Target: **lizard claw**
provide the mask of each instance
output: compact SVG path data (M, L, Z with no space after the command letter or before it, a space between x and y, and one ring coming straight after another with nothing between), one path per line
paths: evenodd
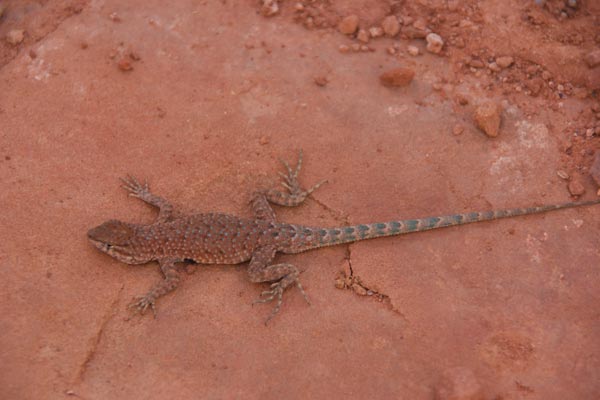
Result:
M266 291L264 291L260 294L259 298L253 301L252 305L259 303L265 303L273 301L277 298L276 304L273 310L265 322L265 325L279 312L282 304L282 298L285 287L281 280L270 285L271 289ZM311 304L302 286L297 278L296 278L295 282L303 297L307 304L311 305Z
M151 308L153 313L154 318L156 318L156 314L155 299L147 295L145 296L139 296L135 297L133 301L129 304L128 308L133 309L143 315L148 308Z
M145 195L149 193L149 186L146 180L143 185L134 177L128 174L126 178L120 178L122 183L121 187L129 192L129 196L140 198L144 197Z

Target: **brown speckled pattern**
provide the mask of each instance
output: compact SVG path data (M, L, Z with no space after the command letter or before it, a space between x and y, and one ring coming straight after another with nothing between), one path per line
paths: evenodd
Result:
M121 221L110 220L88 232L89 239L98 249L125 263L136 264L158 261L165 278L154 286L146 295L138 298L133 304L141 313L149 307L153 309L156 299L176 288L180 279L174 263L189 261L204 264L234 264L250 261L248 272L251 282L271 282L270 290L263 292L258 302L268 302L276 299L276 305L267 322L279 311L282 303L282 295L286 288L295 284L308 301L298 278L299 270L290 263L272 264L276 253L297 253L321 247L387 236L403 234L490 220L544 212L558 209L597 204L600 200L533 207L470 213L330 228L310 227L277 222L274 212L269 203L292 207L300 204L324 182L319 183L308 190L302 190L297 180L302 160L301 152L298 164L294 170L286 163L287 174L282 174L287 192L281 192L274 189L256 192L250 199L255 218L247 219L220 213L188 215L176 211L168 201L151 193L147 184L140 184L133 176L123 180L123 186L131 195L159 208L159 215L155 223L148 225L129 224Z

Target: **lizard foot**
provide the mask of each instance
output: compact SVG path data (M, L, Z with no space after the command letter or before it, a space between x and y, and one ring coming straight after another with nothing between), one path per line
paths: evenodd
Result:
M327 180L323 180L319 182L307 190L303 190L300 185L298 181L298 175L301 169L302 165L303 152L300 149L298 157L298 162L295 169L292 169L289 164L284 160L280 160L287 170L287 174L279 172L279 174L283 180L281 183L289 192L293 196L299 196L306 197L320 187L322 184L327 183Z
M136 178L128 174L126 178L120 178L122 183L121 187L129 192L130 196L138 198L143 199L148 196L149 192L149 187L147 181L142 185Z
M265 325L279 312L283 301L283 293L288 286L294 282L300 291L308 305L311 304L302 286L297 277L292 280L287 280L284 278L281 280L270 285L271 290L264 291L260 294L259 299L255 300L252 304L272 302L276 297L277 299L276 305L273 310L265 322Z
M156 318L156 313L155 300L154 296L148 295L143 296L139 296L135 297L133 301L129 304L128 308L133 309L137 312L143 315L148 308L151 308L154 318Z

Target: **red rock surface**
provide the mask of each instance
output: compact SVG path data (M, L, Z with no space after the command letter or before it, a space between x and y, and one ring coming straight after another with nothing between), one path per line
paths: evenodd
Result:
M581 173L587 199L594 198L595 187L587 172L600 140L584 133L598 125L598 106L592 94L600 81L582 58L596 47L594 15L600 14L598 2L582 2L579 9L563 10L558 2L485 1L393 3L379 1L315 2L295 12L294 2L278 2L281 11L268 19L260 15L260 2L78 1L4 1L0 38L19 28L25 31L21 44L0 43L0 205L3 211L0 218L0 399L10 399L383 398L431 399L435 393L483 396L490 399L591 399L599 397L600 207L591 207L371 241L279 258L296 264L313 306L307 306L297 290L287 292L281 313L267 327L263 323L272 307L250 305L265 287L247 282L244 266L188 267L180 289L158 301L158 318L130 316L126 308L132 297L144 293L159 277L157 265L125 266L88 245L84 232L109 218L141 222L153 220L154 213L118 188L118 177L130 173L149 180L153 189L187 210L220 211L249 215L248 199L253 188L276 182L279 157L293 160L300 147L306 151L302 182L330 179L303 207L277 210L280 220L318 225L334 225L566 201L571 197L556 170ZM396 38L378 37L368 43L374 51L341 53L338 47L356 43L336 30L339 17L355 13L366 30L393 13L404 22ZM503 105L503 133L492 141L471 125L474 106L489 98ZM416 71L414 83L398 92L378 84L380 73L407 64ZM424 48L423 32L438 32L446 41L442 55L406 56L409 43ZM499 56L514 57L510 68L489 72L486 66ZM128 56L134 68L125 74L116 63ZM535 98L526 83L535 79L542 83ZM468 67L471 56L483 61L483 69ZM465 124L464 133L455 137L450 127ZM316 76L328 77L324 88L313 83ZM384 50L396 44L400 50L392 56Z

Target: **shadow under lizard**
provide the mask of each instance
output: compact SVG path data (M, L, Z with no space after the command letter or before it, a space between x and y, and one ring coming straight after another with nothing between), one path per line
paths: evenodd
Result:
M266 323L280 311L284 291L291 285L297 286L308 303L307 297L300 283L298 269L291 263L272 263L277 252L291 254L323 247L382 237L418 232L445 227L538 213L566 208L599 204L600 200L583 201L533 207L477 212L329 228L315 227L278 222L270 203L282 206L298 206L325 181L320 182L307 190L301 188L297 178L302 164L302 151L295 170L284 162L287 174L281 174L285 191L273 189L254 192L250 202L255 216L249 219L220 213L185 214L175 210L170 202L150 192L147 182L143 185L130 176L122 180L123 186L130 194L159 209L159 215L154 223L145 225L110 220L88 231L87 235L92 244L101 251L126 264L142 264L157 260L165 278L155 285L143 296L137 297L131 305L143 314L149 307L155 312L155 301L160 297L176 289L180 281L180 276L174 264L191 261L201 264L236 264L249 261L248 275L251 282L271 284L269 290L264 291L255 303L277 301Z

